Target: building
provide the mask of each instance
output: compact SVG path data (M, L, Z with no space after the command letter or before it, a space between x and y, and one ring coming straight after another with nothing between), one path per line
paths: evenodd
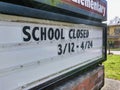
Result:
M108 33L107 31L108 39L108 46L111 48L120 48L120 24L110 24L112 25L108 25Z

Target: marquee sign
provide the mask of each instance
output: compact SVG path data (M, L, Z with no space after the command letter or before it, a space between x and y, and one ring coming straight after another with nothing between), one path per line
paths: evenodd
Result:
M45 81L58 76L66 73L70 71L78 68L83 67L91 63L99 61L103 56L103 28L94 26L78 24L69 25L69 23L67 26L60 24L61 25L51 24L38 24L30 23L10 22L5 22L1 21L0 24L0 59L1 57L0 66L0 76L5 76L5 78L3 77L1 78L3 79L5 83L9 83L7 79L5 79L6 77L6 73L10 73L11 72L16 71L17 74L20 74L15 70L22 70L20 73L24 76L24 80L26 80L26 74L28 79L25 83L29 83L31 79L34 76L34 80L35 80L39 79L39 83L43 83ZM9 80L10 82L13 81L12 84L17 87L16 82L22 83L23 78L20 78L19 75L17 76L11 77ZM14 77L18 77L18 78L14 83L13 79ZM23 70L30 69L29 68L32 70L28 72ZM11 85L6 88L12 88L12 85ZM34 74L34 75L31 75L31 72Z
M64 73L76 68L83 66L92 62L95 62L103 57L103 28L101 27L92 26L79 24L79 25L73 24L75 25L62 26L62 22L61 25L41 24L28 23L8 22L0 22L0 59L1 57L0 65L0 69L4 73L0 73L0 75L4 75L7 68L9 68L7 72L9 72L13 71L22 67L22 68L33 67L37 65L41 69L36 73L39 73L39 79L41 75L41 79L47 77L57 75L58 72ZM47 73L46 70L50 70ZM35 71L31 72L34 73L34 72Z
M22 89L26 90L40 85L40 89L46 87L59 81L64 81L67 77L73 76L81 71L86 69L90 67L93 67L103 62L106 58L106 24L100 22L106 20L107 4L105 0L20 0L20 3L16 0L1 0L0 3L0 32L0 89L3 90L22 90Z

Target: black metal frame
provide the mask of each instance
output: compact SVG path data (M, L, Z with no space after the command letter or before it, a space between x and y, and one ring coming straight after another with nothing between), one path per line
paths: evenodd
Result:
M106 56L107 36L107 26L106 24L102 24L101 21L100 19L100 21L92 20L90 20L94 18L88 17L87 16L88 20L84 18L82 18L70 16L63 14L52 12L51 12L44 10L28 7L14 4L10 3L2 2L0 0L0 13L4 14L13 15L28 17L36 18L41 19L51 20L55 21L70 22L68 23L81 24L92 25L94 26L103 27L103 57L99 59L84 66L70 72L53 79L40 85L30 89L31 90L47 90L46 88L50 87L54 87L53 86L63 82L66 80L67 80L72 77L75 77L76 75L84 70L86 70L90 67L95 67L102 63L102 62L106 60L107 54Z
M107 60L107 25L103 27L103 57L106 61Z

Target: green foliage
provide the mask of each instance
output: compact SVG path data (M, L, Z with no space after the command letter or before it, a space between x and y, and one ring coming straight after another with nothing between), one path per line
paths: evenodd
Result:
M44 2L48 3L53 6L55 6L60 3L61 0L44 0Z
M120 55L108 55L107 60L108 61L104 62L105 68L105 77L113 79L120 80Z
M51 0L52 5L55 6L58 4L59 4L60 0Z

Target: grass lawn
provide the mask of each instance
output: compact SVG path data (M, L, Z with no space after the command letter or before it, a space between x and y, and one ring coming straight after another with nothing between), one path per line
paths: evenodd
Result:
M105 65L105 77L113 79L120 80L120 55L108 55L107 58L107 62L106 60L103 64Z

